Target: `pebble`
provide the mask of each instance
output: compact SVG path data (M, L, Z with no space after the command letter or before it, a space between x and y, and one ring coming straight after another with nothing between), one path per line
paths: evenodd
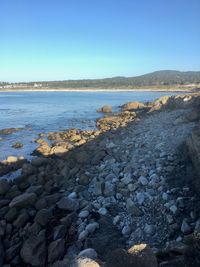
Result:
M106 208L100 208L98 211L98 213L102 215L106 215L108 212Z
M140 176L138 180L141 184L145 186L146 185L148 184L148 181L146 177L142 176Z
M89 211L87 210L82 210L79 214L78 216L81 218L83 218L83 219L88 217L89 215Z
M90 233L96 232L94 231L99 228L99 224L97 222L93 222L93 223L88 224L85 229L87 231Z
M191 228L188 223L187 223L185 219L184 219L182 223L181 228L182 233L187 234L189 234L191 232Z
M136 194L136 198L138 203L141 205L144 203L145 197L144 193L143 193L140 192Z

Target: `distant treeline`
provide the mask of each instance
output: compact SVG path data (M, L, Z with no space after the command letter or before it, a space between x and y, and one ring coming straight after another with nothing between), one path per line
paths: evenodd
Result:
M158 71L151 73L135 77L117 77L101 79L96 79L76 80L54 81L50 81L40 82L40 81L28 83L19 83L21 84L30 86L34 86L39 83L41 87L56 88L133 88L149 86L163 86L184 85L194 83L200 83L200 72L192 72L194 71L184 72L167 70L165 71Z

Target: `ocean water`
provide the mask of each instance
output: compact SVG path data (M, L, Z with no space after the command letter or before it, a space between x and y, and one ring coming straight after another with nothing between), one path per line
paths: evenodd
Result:
M38 136L39 133L46 133L50 131L57 131L71 128L90 129L95 127L95 119L103 115L98 113L97 114L96 110L106 104L112 105L114 110L117 111L119 106L130 101L139 101L143 102L147 101L151 101L163 95L171 95L174 93L158 92L122 92L0 92L0 129L15 127L22 127L24 130L8 135L0 135L0 161L10 155L19 156L25 156L26 158L30 158L30 154L37 145L34 141ZM23 144L23 148L19 149L12 148L12 145L19 140Z

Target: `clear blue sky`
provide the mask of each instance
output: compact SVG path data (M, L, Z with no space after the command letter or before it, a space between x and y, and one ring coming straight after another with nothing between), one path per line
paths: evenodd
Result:
M96 78L116 76L134 76L161 69L192 70L200 70L200 0L0 0L0 81L21 81Z

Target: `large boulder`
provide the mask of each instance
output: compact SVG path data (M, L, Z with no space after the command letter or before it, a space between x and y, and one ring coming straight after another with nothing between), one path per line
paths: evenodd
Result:
M112 106L108 105L104 105L103 107L97 110L97 112L107 113L111 113L112 111Z
M157 260L155 256L148 245L144 244L139 244L141 245L136 245L132 247L127 251L123 249L117 249L109 253L108 259L106 263L105 267L119 267L123 266L130 267L157 267L158 265Z
M45 231L43 230L37 235L33 235L28 238L23 244L20 254L22 259L24 263L29 264L32 266L35 266L40 267L45 266L46 256L46 246L45 235Z
M146 107L145 104L144 104L140 102L135 101L133 102L129 102L123 105L122 108L124 111L135 110L141 109Z

